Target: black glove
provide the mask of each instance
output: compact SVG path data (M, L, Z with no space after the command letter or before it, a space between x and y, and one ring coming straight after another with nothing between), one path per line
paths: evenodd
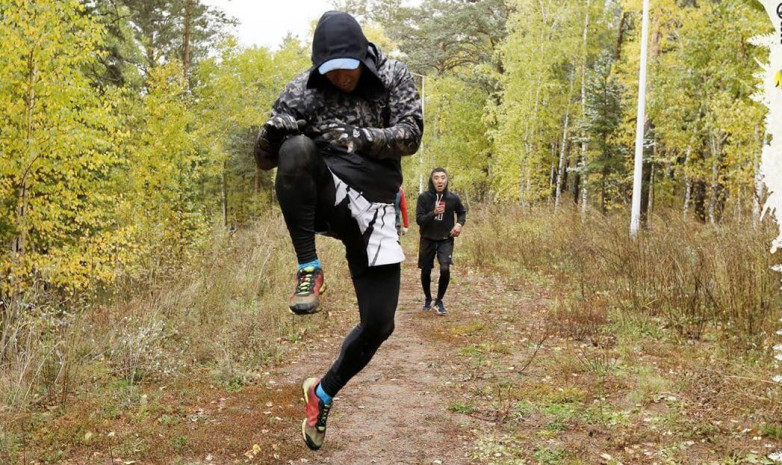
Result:
M301 129L306 125L306 121L302 120L298 120L293 116L286 114L279 114L269 119L264 125L262 130L265 132L266 139L272 144L276 144L282 141L285 137L299 134Z
M297 120L292 116L285 114L280 114L271 118L262 126L256 139L254 150L254 155L257 166L262 170L268 170L277 166L278 162L278 151L285 138L290 136L299 134L301 129L306 125L306 120Z
M365 151L375 142L375 138L370 128L362 128L347 124L336 123L327 125L321 137L333 147L339 147L344 149L349 153Z

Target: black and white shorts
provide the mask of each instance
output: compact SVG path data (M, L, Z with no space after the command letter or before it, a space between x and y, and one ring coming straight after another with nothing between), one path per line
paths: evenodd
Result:
M358 225L366 254L367 266L379 266L404 262L405 258L399 239L395 224L396 213L394 204L371 202L362 196L360 192L353 189L332 172L336 192L334 206L336 207L346 204L351 216Z

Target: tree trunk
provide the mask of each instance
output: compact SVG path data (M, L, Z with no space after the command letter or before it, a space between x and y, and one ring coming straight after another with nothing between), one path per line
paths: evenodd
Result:
M184 35L183 50L184 48L183 59L183 67L185 83L188 90L190 89L189 82L189 73L191 65L191 29L193 0L185 0L185 14Z
M12 251L20 258L25 255L26 250L28 230L27 219L29 185L28 176L38 157L34 152L32 147L34 118L36 99L35 87L37 76L36 58L33 49L28 54L27 67L27 90L25 98L26 123L25 134L25 152L22 158L31 160L26 165L22 164L19 179L17 213L16 223L17 235L12 244Z
M566 104L563 133L560 149L559 164L557 174L555 198L555 211L558 210L561 200L561 196L563 185L563 181L566 165L567 145L569 125L569 117L570 101L572 97L575 77L575 72L571 70L571 75L568 96Z
M727 136L718 137L712 133L710 135L710 148L712 160L712 172L710 189L709 194L709 219L712 225L720 222L724 209L726 198L725 187L721 179L722 165L721 147Z
M696 219L705 224L706 218L706 182L700 179L692 180L692 200Z
M588 151L585 131L582 130L581 137L581 166L580 185L581 207L581 214L582 222L586 219L588 195ZM590 0L586 0L586 9L582 43L583 49L583 53L581 75L581 92L582 122L585 118L586 98L585 82L588 53L588 31L590 15Z
M624 37L624 32L627 16L630 12L622 12L620 15L620 20L618 30L618 34L616 47L614 57L614 62L618 62L621 57L621 48L623 43Z
M764 185L760 168L760 154L763 142L757 140L758 133L758 127L755 125L755 135L756 139L755 141L754 164L754 183L753 210L753 226L756 227L760 224L761 210L761 202L763 201L764 191Z
M522 161L520 185L520 206L526 206L526 202L527 192L531 184L530 177L531 177L530 160L532 152L532 144L529 139L530 137L530 127L531 121L537 121L537 114L542 83L542 73L538 77L536 88L535 102L533 108L532 118L528 120L525 128L524 145L526 152Z
M644 157L642 167L642 177L641 200L640 223L641 228L646 229L648 226L648 209L651 192L651 185L652 157ZM647 119L644 126L644 134L649 135L651 131L651 120Z
M644 133L645 137L651 137L652 141L652 157L643 157L642 170L641 208L640 215L640 226L644 229L648 229L649 216L651 212L651 206L653 202L653 174L654 164L656 157L656 138L654 134L654 125L651 118L647 118L644 125ZM660 56L662 33L658 27L656 31L651 34L651 38L649 50L649 58L653 61Z
M654 201L654 197L655 165L652 161L650 168L650 175L648 195L647 212L647 217L646 221L648 227L649 219L651 216L653 209Z

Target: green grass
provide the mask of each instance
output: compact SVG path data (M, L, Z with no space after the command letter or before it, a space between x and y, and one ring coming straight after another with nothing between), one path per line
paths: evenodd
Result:
M762 425L759 429L761 435L767 438L778 439L782 439L782 424L776 423L767 423Z
M187 448L189 441L190 440L186 437L182 436L178 436L174 438L173 437L172 444L173 448L178 452L182 452Z
M567 455L566 451L559 449L542 448L538 449L534 452L534 457L540 464L545 465L554 465L561 464Z
M464 414L468 415L472 413L476 410L475 406L470 403L459 402L455 402L448 405L447 410L456 413Z

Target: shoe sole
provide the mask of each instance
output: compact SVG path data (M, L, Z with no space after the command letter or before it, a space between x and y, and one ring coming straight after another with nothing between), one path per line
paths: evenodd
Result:
M310 440L306 433L306 423L307 419L305 418L302 423L302 435L307 447L314 451L320 449L321 447ZM307 378L302 385L303 392L305 401L305 405L308 405L309 403L308 391L310 386L307 384L309 380L315 378Z
M300 316L305 315L309 315L317 313L321 310L321 306L319 300L317 304L314 308L310 305L304 304L296 304L292 306L289 306L289 310L292 314ZM326 289L325 282L321 288L319 292L319 297L325 293Z

